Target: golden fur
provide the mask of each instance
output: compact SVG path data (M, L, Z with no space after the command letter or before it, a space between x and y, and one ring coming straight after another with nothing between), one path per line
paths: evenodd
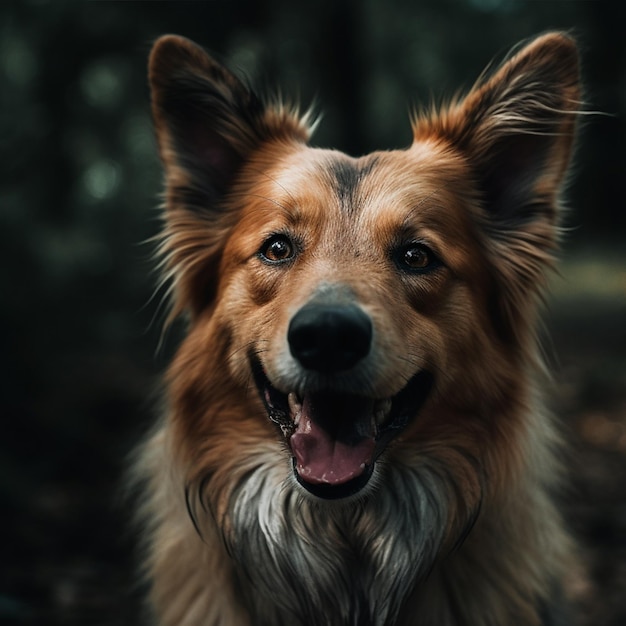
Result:
M166 414L141 451L137 470L147 494L141 511L147 549L145 564L156 622L163 625L281 626L416 625L424 626L555 625L563 614L559 591L570 564L570 543L552 496L559 479L555 448L558 441L540 393L542 371L534 325L545 273L557 244L560 190L570 157L579 99L576 45L565 34L548 33L527 44L474 86L467 96L440 109L415 115L411 147L353 158L336 151L308 147L311 119L282 105L266 103L195 44L171 35L157 40L150 59L153 112L166 179L165 226L161 247L165 280L171 285L172 317L186 315L189 329L167 374ZM344 327L311 365L292 339L295 317L318 306L344 315L351 334L354 319L366 326L367 354L340 366ZM298 447L298 432L306 443L335 452ZM352 459L362 448L362 465ZM320 426L318 420L344 424Z

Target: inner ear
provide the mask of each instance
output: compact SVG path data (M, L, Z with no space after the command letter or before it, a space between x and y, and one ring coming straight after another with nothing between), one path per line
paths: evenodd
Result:
M162 110L168 120L167 140L172 148L170 158L174 163L169 166L182 168L189 176L195 189L204 191L209 204L221 197L228 189L245 156L234 137L229 138L217 129L215 115L211 113L211 109L192 99L186 100L184 92L178 94L177 98L164 102Z
M510 137L499 146L495 144L491 149L490 158L484 158L474 164L481 186L485 207L489 215L501 224L519 225L540 217L554 218L554 209L549 198L542 198L538 183L549 166L550 139L538 137L521 136Z

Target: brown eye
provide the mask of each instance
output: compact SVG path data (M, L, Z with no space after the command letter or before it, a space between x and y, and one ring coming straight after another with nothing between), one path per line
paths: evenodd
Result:
M284 235L275 235L267 240L261 249L260 254L263 260L272 263L279 263L291 259L294 255L294 246L290 239Z
M429 271L439 265L439 261L432 251L425 245L417 243L411 243L400 249L396 257L397 263L401 269L406 271L421 272Z

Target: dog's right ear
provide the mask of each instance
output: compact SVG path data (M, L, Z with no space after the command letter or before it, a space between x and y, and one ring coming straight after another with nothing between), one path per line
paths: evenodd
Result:
M184 37L167 35L158 39L152 50L149 61L149 78L152 96L152 109L161 157L165 167L169 192L179 186L187 188L187 202L193 203L193 209L211 210L228 188L241 164L251 152L263 142L274 137L291 135L296 140L304 141L308 140L308 129L304 123L284 108L266 106L246 85L194 43Z
M219 258L238 207L233 203L228 204L228 195L242 166L253 153L265 143L273 140L300 143L308 140L310 132L306 115L300 118L296 111L280 104L269 105L258 98L251 89L194 43L182 37L167 34L156 41L150 56L149 76L152 98L152 109L159 149L165 172L165 227L159 252L163 260L164 282L169 282L173 298L169 321L185 310L193 317L212 302L217 284Z

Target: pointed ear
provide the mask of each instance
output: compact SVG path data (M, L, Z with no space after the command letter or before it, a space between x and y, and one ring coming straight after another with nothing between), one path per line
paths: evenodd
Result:
M152 49L149 61L149 80L151 88L153 117L166 180L165 199L165 226L159 250L165 275L164 282L171 282L170 290L174 296L169 321L185 310L193 316L212 302L217 287L219 258L230 226L240 207L228 197L240 169L253 152L272 139L304 143L308 138L307 117L299 118L297 112L279 104L270 106L257 97L246 85L194 43L182 37L170 35L159 38Z
M263 142L274 137L289 136L300 141L308 140L308 129L304 123L283 107L272 108L263 103L254 93L228 70L214 60L201 48L181 36L167 35L158 39L152 50L149 61L149 79L152 96L152 110L161 155L166 171L168 185L186 181L199 196L194 201L209 209L226 191L241 164L251 152Z
M526 340L537 297L544 282L544 272L557 245L559 196L571 155L577 117L580 112L580 92L576 46L572 39L562 33L549 33L532 41L507 60L494 72L480 80L465 98L445 111L416 121L414 127L415 141L440 141L464 157L476 186L480 203L478 220L485 236L485 250L490 260L494 281L489 304L495 329L505 341L513 340L521 347L531 344Z
M580 98L577 52L574 41L562 33L550 33L537 38L511 57L492 74L481 79L464 99L445 114L425 125L417 123L414 130L416 139L422 139L434 130L465 155L480 186L488 216L499 226L510 227L542 217L554 225L557 210L556 199L569 162Z

